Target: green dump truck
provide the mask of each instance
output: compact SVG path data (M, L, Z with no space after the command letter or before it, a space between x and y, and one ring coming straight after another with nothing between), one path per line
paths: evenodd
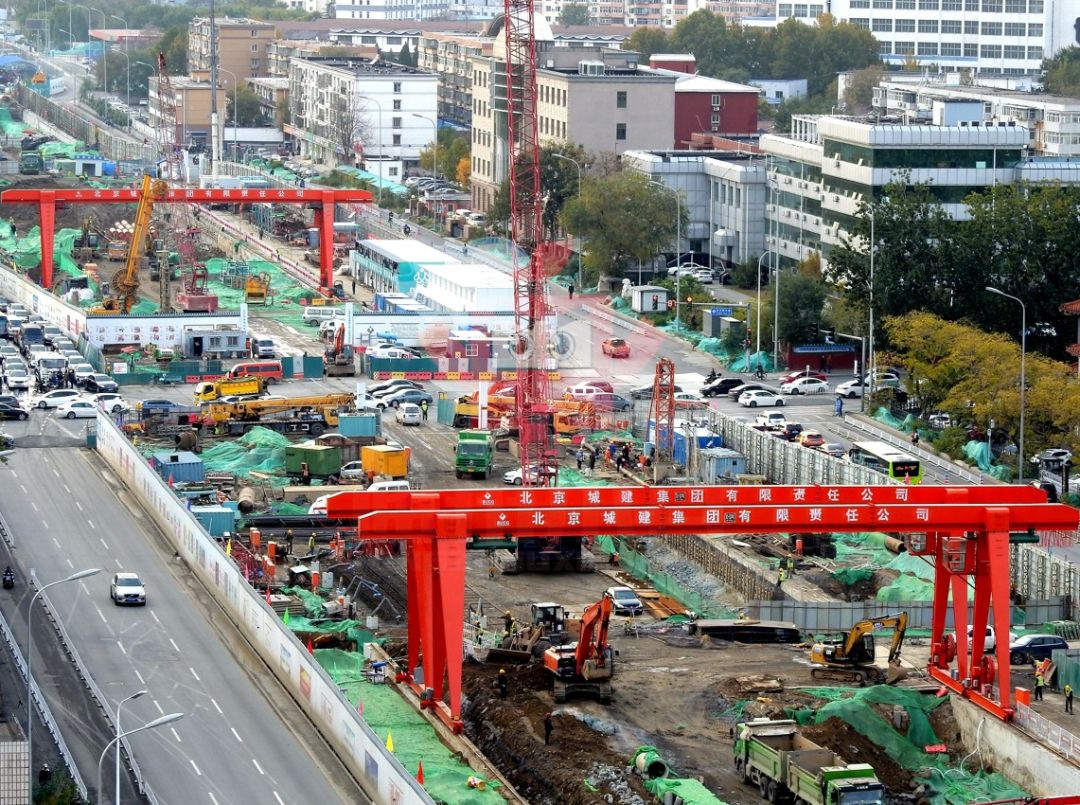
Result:
M486 479L491 469L494 451L494 440L490 431L477 429L467 429L459 432L455 453L455 469L456 477L460 479L468 475Z
M803 805L883 805L885 792L872 767L866 764L847 764L840 756L800 735L795 721L761 719L737 724L734 729L734 763L736 771L746 783L757 786L762 797L770 802L794 801Z
M19 163L19 173L25 175L39 175L43 173L44 169L44 161L42 155L36 150L34 151L25 151L20 154Z

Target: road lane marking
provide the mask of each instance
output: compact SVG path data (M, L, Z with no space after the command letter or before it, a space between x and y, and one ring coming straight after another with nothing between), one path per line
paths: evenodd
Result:
M99 541L103 546L106 550L109 550L107 543L105 542L103 538L99 538Z
M285 805L284 801L281 798L276 791L272 791L273 795L276 800L279 804L280 805Z
M179 735L175 729L175 728L171 727L170 729L178 743L182 743L182 741Z
M209 799L215 804L213 805L217 805L217 801L215 796L214 796L212 792L208 792Z
M198 776L202 776L202 772L198 769L200 768L195 764L194 760L189 759L190 762Z
M151 612L151 617L156 621L154 622L160 623L160 621L157 615L152 610Z
M215 699L211 698L211 702L219 714L223 714L223 712L219 705L217 703Z
M201 682L200 678L193 667L189 667L189 669L192 674L196 680Z
M66 560L72 570L73 568L74 570L74 565L71 559L68 559Z
M80 502L76 500L75 503L76 506L79 511L82 511L83 509Z
M231 730L237 740L237 741L242 743L243 741L241 737L238 733L235 728L230 727Z
M66 492L70 495L71 491L68 485L65 483L63 486Z
M158 701L154 699L153 703L157 709L158 709L160 714L164 715L164 711L162 707Z
M145 681L143 677L140 672L136 669L133 670L135 674L139 680L140 684L141 684L145 685Z
M260 774L265 776L265 773L255 758L252 759L253 764Z
M120 640L116 641L118 646L123 654L126 656L127 654L126 650Z
M39 510L37 505L35 501L31 501L31 505L35 512L38 512Z
M90 519L87 519L87 523L92 529L96 528L96 527Z
M18 477L17 472L14 470L12 470L11 473L12 477L17 479Z
M52 539L54 543L58 549L61 549L61 545L58 540L54 537Z
M107 619L105 617L103 613L99 608L95 606L95 608L99 616L103 622L103 623L107 623Z
M43 517L42 522L43 526L46 530L49 529L49 526L46 520Z
M175 651L180 652L180 650L178 646L172 638L169 638L169 641Z
M54 468L53 467L52 471L54 475L58 478L60 478L61 477L58 471Z
M122 570L123 566L122 562L118 559L114 559L118 569Z
M28 491L26 486L20 483L20 487L23 494L28 494Z

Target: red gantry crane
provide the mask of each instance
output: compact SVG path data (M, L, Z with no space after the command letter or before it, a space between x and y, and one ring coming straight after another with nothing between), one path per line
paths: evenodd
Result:
M525 265L514 248L515 322L515 351L517 362L517 399L519 426L519 442L523 484L530 486L554 485L556 476L552 469L554 457L551 429L552 412L549 404L547 322L550 311L547 294L547 278L558 271L569 255L565 246L544 240L539 152L536 71L537 59L533 0L505 0L506 90L507 137L510 154L509 173L511 239L530 257Z

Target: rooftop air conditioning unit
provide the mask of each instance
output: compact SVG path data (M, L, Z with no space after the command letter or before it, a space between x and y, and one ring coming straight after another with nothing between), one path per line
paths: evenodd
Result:
M832 201L835 202L839 202L839 196L837 195L833 195L832 197Z

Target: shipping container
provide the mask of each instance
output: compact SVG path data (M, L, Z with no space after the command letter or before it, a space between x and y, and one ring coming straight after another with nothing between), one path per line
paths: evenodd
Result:
M237 514L236 510L223 506L210 505L206 506L192 506L190 510L193 515L212 537L222 537L227 533L231 534L235 529Z
M302 470L301 464L306 462L312 476L322 478L337 474L340 470L343 462L341 449L337 447L323 446L308 442L301 444L287 446L285 450L286 471L292 476L300 477Z
M191 452L183 451L164 451L152 454L151 465L163 480L169 481L170 477L173 483L185 483L202 482L204 478L204 466L201 458Z
M697 464L697 474L701 481L707 484L719 484L727 482L734 483L738 475L746 474L747 470L746 458L737 452L726 448L719 447L699 450Z
M407 476L409 459L407 451L382 445L364 446L361 452L361 459L363 471L372 473L377 476L387 476L391 478L403 478Z
M381 415L376 413L361 413L359 414L342 414L339 418L339 430L342 436L353 438L358 437L373 437L381 435Z

